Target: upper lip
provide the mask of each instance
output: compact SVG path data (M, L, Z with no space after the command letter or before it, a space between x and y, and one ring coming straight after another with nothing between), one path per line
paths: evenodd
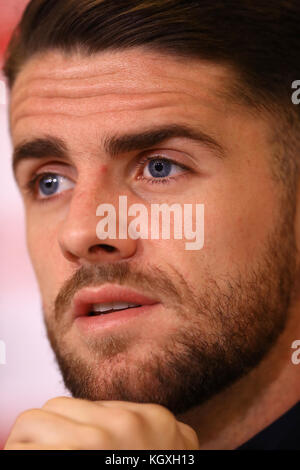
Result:
M153 298L151 298L140 293L131 288L114 284L106 284L99 287L91 287L83 288L74 295L72 303L72 311L74 319L80 316L86 316L92 309L93 304L116 302L121 302L142 305L152 305L160 302Z

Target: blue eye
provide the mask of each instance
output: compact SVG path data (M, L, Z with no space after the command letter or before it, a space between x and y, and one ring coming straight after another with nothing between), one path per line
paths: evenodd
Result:
M42 178L39 182L39 189L40 191L43 195L48 196L55 194L59 186L58 176L50 175Z
M162 178L166 178L174 175L178 173L183 171L182 167L174 163L170 160L161 158L151 159L147 164L144 169L143 176L147 178L156 178L154 179Z
M152 160L149 164L149 173L150 173L152 177L156 178L169 176L172 168L172 163L166 160L162 160L156 159L158 160Z
M38 186L38 190L40 198L48 198L52 196L67 190L73 187L74 183L66 177L60 175L54 174L45 174L39 179Z

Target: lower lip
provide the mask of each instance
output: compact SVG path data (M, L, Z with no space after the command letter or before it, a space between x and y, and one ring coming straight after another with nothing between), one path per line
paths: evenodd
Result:
M75 321L77 327L84 331L89 332L96 330L102 329L106 329L112 327L125 323L132 319L142 315L147 315L151 313L154 308L157 304L150 305L145 305L140 307L117 311L107 314L98 315L94 316L81 316L76 318Z

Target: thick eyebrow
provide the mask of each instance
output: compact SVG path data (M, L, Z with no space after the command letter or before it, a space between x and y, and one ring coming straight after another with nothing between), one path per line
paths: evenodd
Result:
M201 131L193 129L187 126L177 125L170 125L165 127L153 128L137 133L127 134L120 136L112 136L104 138L104 148L107 154L112 158L127 152L146 149L159 145L172 138L186 138L205 145L210 148L221 158L225 156L224 148L212 137ZM15 147L13 154L13 169L16 174L16 169L20 161L27 159L39 159L51 156L60 159L69 159L69 152L66 143L61 139L51 136L44 137L22 142Z
M172 138L186 138L205 145L215 151L219 157L224 157L225 151L223 147L214 139L212 137L201 131L195 130L187 126L174 124L164 127L152 128L141 133L136 133L119 136L108 137L104 141L105 152L113 158L123 153L145 149L162 144L164 142Z
M66 145L63 140L55 137L49 136L45 136L47 137L33 139L33 140L23 142L17 145L14 150L13 155L13 170L16 174L16 167L22 160L32 158L38 158L36 159L45 158L51 156L61 159L68 158L69 153Z

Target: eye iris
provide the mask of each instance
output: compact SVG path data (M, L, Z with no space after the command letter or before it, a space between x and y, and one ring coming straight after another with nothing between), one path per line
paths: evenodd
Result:
M41 191L44 195L51 195L53 194L57 191L59 184L58 178L55 176L46 176L41 179L39 183L39 187Z
M154 160L149 163L149 171L152 177L166 177L170 174L171 170L171 162L169 162L165 160Z

